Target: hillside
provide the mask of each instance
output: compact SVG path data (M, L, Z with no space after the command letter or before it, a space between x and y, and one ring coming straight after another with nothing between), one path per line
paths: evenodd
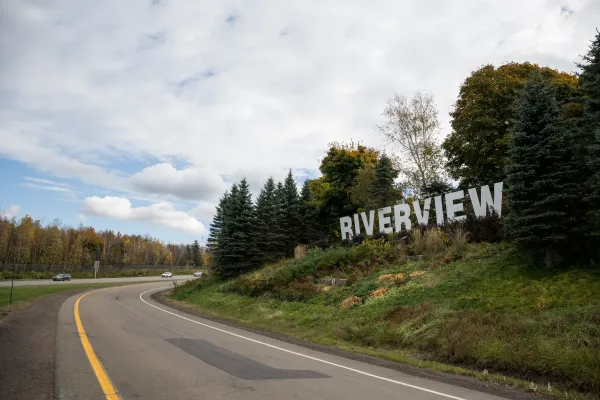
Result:
M253 327L283 333L301 339L353 350L433 369L472 375L484 379L512 383L531 390L561 398L581 397L582 392L596 398L600 392L600 271L585 269L548 270L531 265L508 244L462 244L439 246L432 240L408 246L369 240L362 245L312 251L302 258L283 261L228 281L209 280L191 282L175 288L171 301L190 303L200 311ZM347 278L346 286L329 286L314 284L316 279L325 277ZM406 256L419 244L429 256L425 261L412 261ZM519 379L504 378L496 372Z

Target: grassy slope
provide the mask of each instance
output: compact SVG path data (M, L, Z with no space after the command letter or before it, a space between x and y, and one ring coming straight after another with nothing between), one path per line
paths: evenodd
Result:
M488 372L499 371L543 384L536 389L547 393L546 383L589 393L596 397L600 392L600 275L598 271L576 269L559 271L538 270L529 266L507 245L478 244L469 246L462 258L445 264L437 262L406 262L401 254L389 258L381 255L394 249L339 249L311 254L303 259L268 267L256 273L228 282L192 282L176 289L172 299L191 303L203 312L237 321L250 326L286 333L297 338L364 352L426 367L475 375L489 379ZM301 278L306 275L317 276L347 275L353 279L352 285L323 291ZM383 273L403 273L407 278L390 286L376 280ZM356 294L365 302L352 308L340 308L341 300ZM381 286L388 291L375 298L370 293ZM414 271L424 271L424 275L409 277ZM438 362L450 363L461 368L449 367Z

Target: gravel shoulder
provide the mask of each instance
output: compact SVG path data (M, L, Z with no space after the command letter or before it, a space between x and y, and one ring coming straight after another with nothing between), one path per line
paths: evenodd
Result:
M43 297L32 302L28 307L14 311L0 322L0 398L16 400L49 400L54 398L55 343L57 317L58 311L65 300L74 295L90 289L83 288L65 291Z

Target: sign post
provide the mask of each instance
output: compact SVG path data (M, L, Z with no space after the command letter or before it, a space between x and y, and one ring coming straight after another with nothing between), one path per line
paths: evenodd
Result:
M100 262L99 261L95 261L94 264L94 279L96 279L97 272L100 266Z

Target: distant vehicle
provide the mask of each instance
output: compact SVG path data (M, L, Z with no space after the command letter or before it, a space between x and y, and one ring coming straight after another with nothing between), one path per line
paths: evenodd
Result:
M70 274L58 274L51 279L54 281L70 281L71 279L71 278Z
M173 276L174 275L170 272L165 272L160 276L163 278L169 278Z
M204 275L203 272L199 271L200 272L195 272L193 275L193 277L202 277Z

